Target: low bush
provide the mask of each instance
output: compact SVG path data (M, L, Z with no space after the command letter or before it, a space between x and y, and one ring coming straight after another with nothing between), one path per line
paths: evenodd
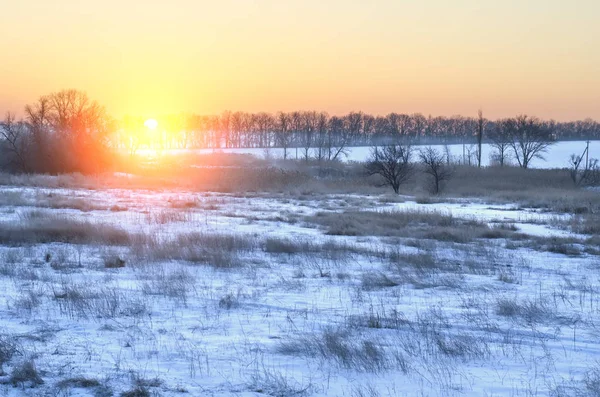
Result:
M39 373L36 367L35 363L32 359L28 359L14 366L12 370L9 378L11 383L15 386L19 385L23 387L27 386L34 387L43 384L44 382Z
M78 377L69 378L61 380L57 383L57 387L61 389L72 388L92 388L99 387L101 384L97 379L84 377L79 375Z

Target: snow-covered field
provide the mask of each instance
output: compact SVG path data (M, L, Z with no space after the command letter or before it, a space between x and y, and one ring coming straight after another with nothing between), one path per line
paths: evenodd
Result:
M546 153L542 154L544 159L535 158L531 164L531 168L543 168L547 169L556 168L568 168L571 154L581 155L586 147L586 141L560 141L551 146ZM256 148L229 148L227 149L208 149L194 150L194 152L201 153L211 153L215 152L247 154L251 154L261 158L269 157L274 159L283 158L283 149L279 148L262 149ZM463 159L467 159L470 152L471 154L473 163L476 149L475 145L452 144L448 146L451 154L456 162L463 162ZM370 155L370 147L349 147L346 160L362 162L366 161ZM490 164L490 160L495 150L492 146L484 143L482 153L482 163L486 166ZM600 141L590 141L590 157L596 158L600 158ZM303 158L303 148L290 148L288 151L288 158ZM509 151L508 162L516 164L511 148ZM429 145L442 152L446 149L444 145ZM419 150L422 146L415 146L414 149ZM144 153L144 150L140 150L139 153ZM181 152L176 150L168 152ZM313 150L310 156L314 156Z
M159 395L168 396L544 396L599 395L600 384L600 259L589 236L574 234L567 229L571 215L542 212L513 205L489 205L472 199L420 205L409 197L394 201L384 196L328 195L290 197L276 194L220 194L177 191L47 189L3 186L0 191L0 361L6 374L0 377L0 395L61 396ZM364 211L382 226L363 229ZM28 364L34 363L43 384L36 383Z

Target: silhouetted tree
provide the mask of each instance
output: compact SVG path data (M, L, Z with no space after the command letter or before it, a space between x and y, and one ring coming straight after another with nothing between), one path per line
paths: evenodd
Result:
M324 112L320 112L317 117L316 134L316 140L315 145L317 149L317 154L316 152L317 160L320 162L326 158L328 153L328 149L327 144L328 143L327 136L329 120L328 114Z
M585 149L581 155L571 154L569 161L571 178L577 187L583 185L587 186L594 186L600 184L600 167L598 164L598 160L593 158L589 159L589 140L588 140Z
M8 112L0 125L0 152L2 159L2 168L7 167L12 170L19 172L29 172L30 168L28 161L28 149L30 145L29 138L29 128L23 121L17 121L14 114Z
M108 166L112 143L109 136L116 128L114 121L108 116L104 108L96 102L89 99L85 93L74 90L65 90L42 97L34 104L26 107L25 111L32 133L30 168L35 171L52 173L61 172L97 172Z
M366 166L366 170L369 175L378 175L383 178L385 185L391 186L395 193L398 194L400 186L409 179L413 173L414 167L411 162L412 150L410 145L388 145L381 147L372 147L371 154Z
M494 158L502 168L505 165L508 155L509 148L511 147L510 142L511 137L509 132L511 121L506 119L497 121L489 134L490 144L495 150Z
M431 147L428 147L420 151L419 156L424 167L423 171L431 177L430 190L433 194L439 194L443 186L443 183L450 179L454 171L445 163L443 154Z
M304 160L308 162L310 155L310 151L313 146L314 142L314 136L317 124L318 116L316 111L310 111L302 113L302 126L301 143L304 153Z
M348 147L351 141L350 133L348 133L346 120L338 117L331 117L329 124L329 133L327 143L327 150L328 160L335 161L339 159L343 156L347 155L348 151Z
M527 169L534 158L544 159L543 154L554 143L552 135L553 127L551 123L545 123L534 117L529 117L525 115L520 115L508 122L507 127L510 138L510 145L514 152L515 157L520 167Z
M481 109L478 111L477 128L477 160L478 168L481 168L482 156L482 147L484 131L486 121L483 117L483 113Z
M287 159L287 152L289 145L290 147L291 139L290 127L291 121L289 115L283 112L278 112L276 120L277 120L276 137L276 144L283 148L284 156L284 160Z

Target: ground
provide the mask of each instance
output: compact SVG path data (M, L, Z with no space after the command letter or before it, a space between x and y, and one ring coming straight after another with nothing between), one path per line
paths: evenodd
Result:
M599 395L600 391L600 316L600 259L595 236L574 229L577 216L523 207L517 203L492 204L480 199L423 199L410 196L252 193L210 193L185 190L84 189L2 186L0 190L0 362L5 373L1 378L1 395L104 396L115 395L308 396L493 396Z

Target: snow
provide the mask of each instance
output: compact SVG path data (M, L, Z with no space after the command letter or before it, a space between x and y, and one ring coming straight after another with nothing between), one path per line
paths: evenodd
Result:
M314 258L307 254L272 254L259 250L243 254L244 267L226 270L178 261L138 262L128 256L126 248L52 243L29 246L0 246L4 267L0 272L0 334L16 336L27 358L32 356L46 383L33 389L0 385L1 396L44 395L60 380L79 375L94 378L109 385L117 394L132 388L133 378L161 379L160 386L151 388L163 395L199 395L226 396L291 395L292 391L306 389L309 396L354 396L372 389L382 396L452 396L549 395L560 386L586 391L582 378L600 357L599 326L600 282L597 257L585 254L575 257L523 248L510 249L499 239L463 244L436 242L433 254L437 262L448 264L438 273L424 269L420 277L433 285L422 287L403 281L394 286L368 289L360 283L365 274L396 275L382 258L359 254ZM325 236L322 230L302 219L321 211L343 212L348 206L345 200L359 201L367 211L435 211L484 222L514 224L521 232L532 236L586 238L555 227L556 219L568 219L568 215L547 213L510 204L494 205L467 199L420 205L410 198L401 203L381 203L376 196L353 196L325 195L307 199L256 194L240 195L178 191L51 189L0 187L0 194L20 191L23 202L1 208L0 223L17 224L33 210L97 224L113 224L132 232L155 234L168 238L191 232L237 234L256 238L279 237L319 243L334 241L366 249L398 249L407 254L424 253L425 248L408 246L375 237ZM385 353L406 361L407 371L395 364L371 371L325 357L281 353L280 345L308 335L316 337L337 326L352 332L352 343L362 340L383 344ZM68 300L56 297L68 287L121 299L115 315L83 315L99 308L69 306ZM44 196L78 199L93 205L91 210L34 207ZM399 327L348 326L349 319L370 313L385 318L398 317ZM496 309L503 298L530 308L520 316L500 316ZM107 252L123 252L128 264L120 269L105 269L101 260ZM184 214L182 219L157 224L152 216L163 212ZM62 259L66 269L54 268L42 259L47 251ZM437 343L454 343L466 337L454 354L442 354ZM93 389L71 389L72 396L92 396ZM8 373L19 360L19 356L3 366ZM457 353L470 347L481 349L470 355ZM27 307L31 295L37 297L39 304ZM193 208L179 208L178 203L197 203ZM235 302L228 308L224 298L229 297ZM282 220L293 216L299 218L291 223Z
M581 155L586 147L586 141L559 141L554 144L542 155L544 159L535 158L530 165L533 168L569 168L569 161L571 154ZM284 149L278 148L222 148L218 149L200 149L188 150L197 153L226 153L249 154L261 158L269 158L278 159L283 158ZM371 149L370 147L348 147L348 155L344 160L363 162L369 158ZM490 160L495 150L490 144L482 144L482 162L484 166L490 165ZM458 161L463 162L463 144L453 144L448 146L451 156ZM600 158L600 141L590 141L590 158ZM302 152L300 149L296 152L295 147L288 150L288 158L302 158ZM413 146L417 151L422 148L430 146L445 154L445 145L428 145L418 146ZM469 149L475 154L475 145L465 145L464 156L468 156ZM510 148L507 153L509 157L507 163L517 164L514 159L514 154ZM167 150L166 153L174 153L183 152L182 150ZM138 150L141 155L145 150ZM313 151L310 156L314 156Z

